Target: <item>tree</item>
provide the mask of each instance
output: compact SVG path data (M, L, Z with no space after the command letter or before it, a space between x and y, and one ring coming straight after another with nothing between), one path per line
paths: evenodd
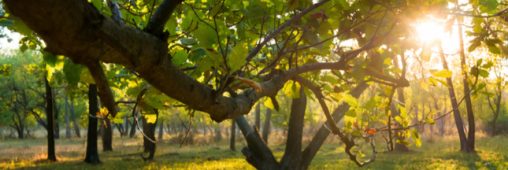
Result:
M46 76L45 75L44 80L45 87L46 93L46 108L47 126L48 138L47 136L48 146L47 144L48 150L48 160L52 161L56 161L55 148L55 144L54 139L55 141L54 132L54 128L55 126L54 121L55 121L53 113L54 106L53 102L53 100L54 102L52 89Z
M234 120L231 123L230 138L230 143L229 147L231 151L235 151L236 149L236 124Z
M153 113L147 114L144 115L142 119L143 123L143 131L144 135L143 136L143 140L144 152L149 154L148 155L148 156L142 158L145 160L153 160L156 149L155 132L156 127L158 120L159 112L157 109L153 109Z
M90 84L88 88L88 96L89 108L88 123L87 142L85 160L85 162L92 164L96 164L100 163L100 161L97 146L97 128L98 124L97 115L96 113L99 112L97 94L97 86L94 84Z
M4 0L6 7L45 43L45 50L68 58L89 68L97 87L101 102L115 118L117 111L116 102L101 63L111 63L137 75L157 90L194 110L204 112L217 122L233 118L247 140L248 148L242 151L250 164L258 168L280 168L282 164L276 161L265 141L248 123L244 117L259 100L266 100L279 112L278 93L283 90L286 97L298 93L290 84L300 84L312 93L326 118L325 125L331 132L320 132L318 139L331 133L338 137L344 144L345 152L357 165L362 166L371 161L362 162L352 148L362 144L357 142L363 135L375 136L375 130L384 128L368 127L375 123L385 125L389 134L396 129L392 123L382 124L380 119L392 121L388 113L392 97L383 91L409 86L408 81L390 64L382 62L379 70L371 71L369 61L380 55L370 55L378 52L384 60L395 51L404 52L412 48L406 48L404 40L411 36L411 31L405 22L436 8L446 13L447 1L425 2L414 1L408 2L394 0L379 2L361 0L352 2L341 0L337 1L323 0L314 3L310 1L248 1L198 1L191 4L176 0L155 1L151 9L146 4L138 6L125 1L103 1L51 0ZM370 81L378 83L379 90L368 107L348 93ZM331 99L344 103L334 110L346 110L355 121L344 120L344 125L338 124L334 117L341 117L339 113L330 112L330 107L336 105L328 103ZM374 106L386 108L388 114L380 116L376 114L365 115ZM144 100L150 106L158 109L165 104ZM411 127L406 123L401 123L402 131ZM117 3L130 7L121 9L115 8ZM319 148L322 143L318 142L312 148ZM292 160L299 155L286 155ZM139 9L150 9L148 14ZM291 115L290 120L300 120Z

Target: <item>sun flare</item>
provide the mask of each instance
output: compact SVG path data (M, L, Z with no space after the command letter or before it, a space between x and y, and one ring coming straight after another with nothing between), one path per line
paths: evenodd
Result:
M414 25L416 33L418 40L424 43L432 43L436 41L442 40L446 35L444 27L444 23L440 22L436 19L432 17L430 17L423 20L417 21Z
M445 53L455 53L459 49L458 36L456 29L457 27L453 25L449 27L446 26L446 22L444 19L440 19L432 16L427 16L422 19L416 21L413 25L415 32L415 39L424 45L433 46L430 48L435 48L440 47L437 45L441 45Z

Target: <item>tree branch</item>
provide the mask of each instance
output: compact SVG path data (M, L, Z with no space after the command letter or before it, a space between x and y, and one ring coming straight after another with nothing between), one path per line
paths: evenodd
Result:
M288 27L294 22L298 20L304 16L306 14L320 6L328 2L330 0L323 0L303 10L299 13L293 16L287 21L281 25L275 30L267 35L263 39L255 48L250 51L246 59L246 63L250 63L249 62L253 57L259 53L259 52L263 47L267 43L277 35L283 30Z
M155 12L151 17L145 29L145 31L159 37L162 35L164 27L166 23L176 7L177 6L182 2L184 1L182 0L164 0L159 6Z

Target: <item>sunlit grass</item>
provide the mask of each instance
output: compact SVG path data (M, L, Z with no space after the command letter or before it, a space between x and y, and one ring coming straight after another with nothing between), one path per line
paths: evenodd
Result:
M81 169L190 169L194 170L201 169L255 169L244 160L240 151L229 151L226 143L217 144L186 146L180 147L176 144L164 143L159 144L154 162L144 162L139 154L142 150L142 144L140 139L126 139L115 138L114 152L100 152L101 165L90 165L83 162L84 152L84 139L63 139L57 140L57 152L58 162L51 162L45 161L45 143L43 139L11 140L0 142L0 169ZM436 139L432 142L425 142L421 148L411 148L413 152L405 153L379 153L375 163L367 165L366 169L508 169L508 136L499 136L494 138L486 137L477 140L477 154L465 154L458 152L458 143L452 138ZM353 162L349 161L338 144L325 144L312 162L311 169L359 169ZM277 159L282 157L284 146L275 144L272 148ZM243 143L239 142L237 148L241 149Z

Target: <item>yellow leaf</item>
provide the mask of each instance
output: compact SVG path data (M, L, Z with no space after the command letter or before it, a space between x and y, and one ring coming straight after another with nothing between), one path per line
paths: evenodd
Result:
M97 118L98 117L105 118L108 114L109 113L107 108L106 107L102 107L99 111L99 112L96 113Z
M153 114L145 114L144 116L147 122L147 123L151 124L155 124L157 120L157 115Z
M270 98L266 98L263 103L265 107L270 108L268 109L274 110L275 108L273 104L273 103Z
M443 69L445 70L436 71L438 72L434 72L431 74L437 77L450 78L452 76L452 72L449 70Z

